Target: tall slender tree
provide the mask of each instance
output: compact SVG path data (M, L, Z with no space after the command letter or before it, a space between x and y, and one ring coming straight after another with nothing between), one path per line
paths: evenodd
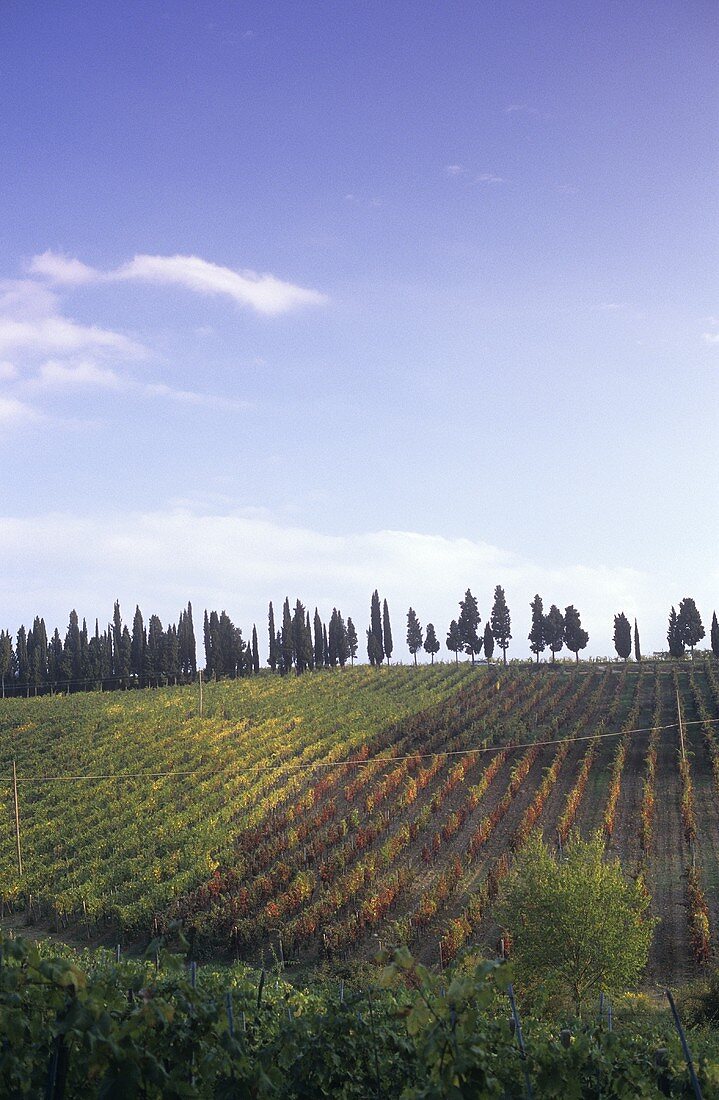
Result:
M582 627L579 613L572 604L565 608L564 619L565 624L564 633L565 643L568 649L575 654L575 659L578 663L579 658L578 655L580 650L586 648L589 639L589 635Z
M641 653L638 627L636 617L634 623L634 654L636 662L641 662L642 657Z
M532 616L532 625L528 638L530 642L530 649L536 656L536 663L539 664L539 657L546 647L547 643L544 632L544 627L545 619L543 611L543 602L540 595L536 594L530 605Z
M486 622L483 638L483 644L485 656L488 662L491 660L493 653L495 640L491 624ZM504 663L506 664L506 658Z
M253 624L252 639L252 668L253 674L257 675L260 670L260 663L258 645L258 637L256 625Z
M387 600L383 599L383 646L388 665L389 665L393 649L393 641L389 614Z
M322 623L317 607L314 614L314 664L316 669L321 669L324 665L324 655L323 636Z
M407 616L407 633L406 637L408 648L414 659L414 665L417 666L417 652L421 648L423 641L423 632L420 623L414 610L410 606Z
M507 665L506 653L511 637L511 621L504 590L501 586L497 585L495 589L493 606L490 617L491 632L495 641L503 653L503 665Z
M371 665L377 667L381 665L384 658L385 649L383 645L382 622L378 591L376 589L371 597L370 620L370 626L367 632L367 648L368 656Z
M14 655L11 635L6 631L0 631L0 679L2 687L2 697L4 700L6 691L6 684L9 683L12 670Z
M713 612L710 634L711 649L714 657L719 659L719 623L717 619L716 611Z
M352 667L357 654L359 642L355 626L350 616L347 620L347 640Z
M677 613L674 606L672 606L670 612L668 623L667 636L670 656L674 658L680 658L684 656L685 646L679 627Z
M279 652L277 645L277 633L274 616L273 605L270 600L268 614L268 627L269 645L268 664L273 672L277 671Z
M620 612L614 616L614 630L613 639L616 652L619 657L626 661L631 653L632 644L631 629L629 621L624 612Z
M293 643L292 616L290 611L289 598L286 596L283 606L283 612L281 634L282 660L283 668L286 675L292 667L293 661L293 652L294 648Z

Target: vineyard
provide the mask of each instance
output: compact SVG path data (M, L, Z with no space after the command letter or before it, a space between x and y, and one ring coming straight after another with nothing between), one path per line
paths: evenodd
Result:
M649 980L674 983L694 975L714 955L719 922L719 675L711 661L699 656L693 663L472 667L467 664L317 672L304 677L265 677L206 686L201 718L197 690L191 687L4 701L0 708L0 921L9 926L31 925L67 938L132 942L182 920L200 946L255 963L274 956L306 963L371 956L378 948L405 945L425 964L447 965L465 945L478 943L495 956L503 933L493 919L493 903L519 849L536 833L559 848L574 831L604 830L608 851L644 882L659 921L650 960ZM15 760L23 874L18 870L12 774Z

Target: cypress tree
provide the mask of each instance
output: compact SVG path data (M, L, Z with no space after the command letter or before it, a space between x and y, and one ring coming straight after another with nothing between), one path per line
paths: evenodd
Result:
M347 641L352 667L354 664L354 660L357 655L358 647L358 638L356 629L351 618L348 616L347 623Z
M571 651L575 653L575 658L578 663L578 653L587 646L589 638L588 634L582 627L579 613L572 604L565 608L564 619L565 626L564 631L564 638L567 648Z
M426 628L426 634L424 644L425 651L431 655L431 663L433 666L435 655L440 650L440 644L436 636L435 628L433 623L429 622Z
M80 631L77 612L73 609L70 614L68 629L65 640L63 658L70 690L77 689L81 675Z
M452 620L450 624L446 640L446 645L449 650L455 653L455 663L458 664L458 653L462 647L462 643L459 632L459 628L457 620Z
M625 614L622 612L614 616L614 633L613 638L615 649L619 657L626 661L630 655L632 646L631 629L630 624Z
M315 665L312 627L310 621L309 611L307 611L305 625L305 646L308 658L308 666L310 669L314 669Z
M324 667L324 652L322 623L317 607L315 610L313 623L314 627L314 660L315 668L320 669Z
M478 627L481 620L478 610L477 600L467 588L464 600L460 602L460 615L457 621L460 640L465 652L471 656L472 665L475 663L475 656L481 652L482 643L478 635Z
M540 595L536 594L530 605L532 613L532 625L528 638L530 642L530 649L536 656L536 663L539 664L539 655L546 647L546 641L544 633L544 625L545 619L543 611L543 602Z
M546 642L552 653L552 663L555 663L556 653L560 652L564 644L564 618L561 612L556 605L552 604L548 613L544 620L543 632Z
M367 633L368 643L367 647L369 660L372 666L380 666L384 658L384 653L382 627L382 621L378 591L375 590L371 598L370 621L370 627Z
M710 633L710 638L711 650L714 656L719 659L719 623L717 620L717 615L715 610L713 614Z
M492 628L489 621L485 626L483 641L485 656L488 662L491 660L493 653L495 640Z
M636 662L641 662L642 657L641 653L639 635L637 621L635 617L634 626L634 654Z
M256 625L253 624L252 639L252 668L255 675L259 674L260 664L258 646L258 638Z
M673 605L670 611L668 623L667 636L670 656L674 658L680 658L684 656L685 647L679 630L677 613Z
M161 621L157 615L153 614L149 619L147 638L147 665L149 685L156 688L164 681L166 674L165 657L165 636Z
M677 621L678 630L684 645L690 647L692 659L694 646L705 637L705 632L699 612L693 599L686 596L680 603Z
M272 602L270 601L269 605L268 620L269 648L268 664L273 672L277 671L278 660L279 652L277 648L277 635Z
M143 686L145 647L145 638L143 618L138 605L136 609L133 621L130 660L130 672L138 686Z
M414 610L410 606L407 616L407 633L406 637L408 648L414 659L414 665L417 666L417 651L421 648L423 641L423 632L421 626Z
M12 641L10 634L6 631L0 631L0 679L2 687L2 698L5 699L6 683L9 683L13 665L14 655Z
M297 675L302 674L309 666L311 651L311 639L307 637L305 609L299 598L296 602L291 628L292 634L292 654Z
M329 659L329 648L327 628L326 624L323 624L323 666L328 668L330 664Z
M389 665L393 649L393 642L389 614L387 600L383 600L383 646L388 665Z
M27 639L27 630L22 624L17 632L16 647L17 681L20 687L27 690L29 686L29 663Z
M506 652L511 640L511 621L504 591L502 587L498 585L495 589L493 606L490 618L492 636L503 652L503 665L507 665Z
M120 676L121 672L119 666L121 652L122 624L119 602L116 600L114 604L113 621L113 643L115 662L113 669L114 676Z
M293 651L292 620L289 603L289 598L286 596L283 607L283 613L281 633L282 657L283 668L286 675L292 667L293 661Z

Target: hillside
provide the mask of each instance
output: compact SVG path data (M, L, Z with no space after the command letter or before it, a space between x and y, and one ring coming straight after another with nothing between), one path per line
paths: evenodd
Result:
M650 979L673 982L689 976L716 941L719 913L719 683L715 668L700 658L692 664L476 667L460 665L373 670L366 667L281 679L273 676L208 685L201 719L196 688L5 700L0 706L0 768L5 809L0 822L0 892L5 923L21 920L68 935L133 939L181 918L196 928L200 942L254 961L272 952L309 962L367 955L380 943L407 942L425 962L447 961L467 942L481 942L494 954L500 933L492 921L492 901L516 850L533 830L555 844L573 829L605 829L609 851L619 855L630 874L642 874L661 918L650 963ZM17 763L23 868L21 879L16 860L11 760ZM686 764L681 759L676 692L685 722Z

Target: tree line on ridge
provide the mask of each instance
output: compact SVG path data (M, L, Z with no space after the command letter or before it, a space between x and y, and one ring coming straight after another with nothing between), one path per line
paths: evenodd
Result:
M30 629L21 626L14 641L9 631L0 630L0 683L2 694L36 694L48 691L148 687L191 682L198 674L197 651L191 602L181 611L178 621L165 627L154 613L146 624L137 606L131 628L124 623L116 600L111 621L102 632L97 619L91 635L83 618L81 626L76 611L71 611L64 639L57 628L49 637L43 618L36 616ZM293 608L286 597L278 624L270 601L268 615L268 667L279 675L353 665L359 654L359 639L353 620L334 607L327 624L315 608L314 617L298 598ZM501 650L504 665L512 637L510 613L503 588L497 584L490 613L482 631L478 602L469 588L459 603L459 615L450 622L444 645L458 663L460 652L472 660L493 658L495 647ZM262 670L256 624L247 640L225 611L205 611L203 624L204 674L209 680L257 675ZM577 659L590 640L577 610L571 603L562 611L553 603L545 614L542 598L538 593L531 602L530 649L537 663L547 650L553 664L564 647ZM667 634L669 656L680 659L704 638L705 630L694 599L686 597L670 611ZM394 645L388 605L375 590L370 601L370 621L366 633L366 658L374 668L391 661ZM433 622L423 627L413 607L407 611L406 643L415 663L422 648L433 662L441 647ZM642 660L637 621L632 627L624 611L614 615L614 647L619 658ZM710 633L711 651L719 659L719 624L714 611Z

